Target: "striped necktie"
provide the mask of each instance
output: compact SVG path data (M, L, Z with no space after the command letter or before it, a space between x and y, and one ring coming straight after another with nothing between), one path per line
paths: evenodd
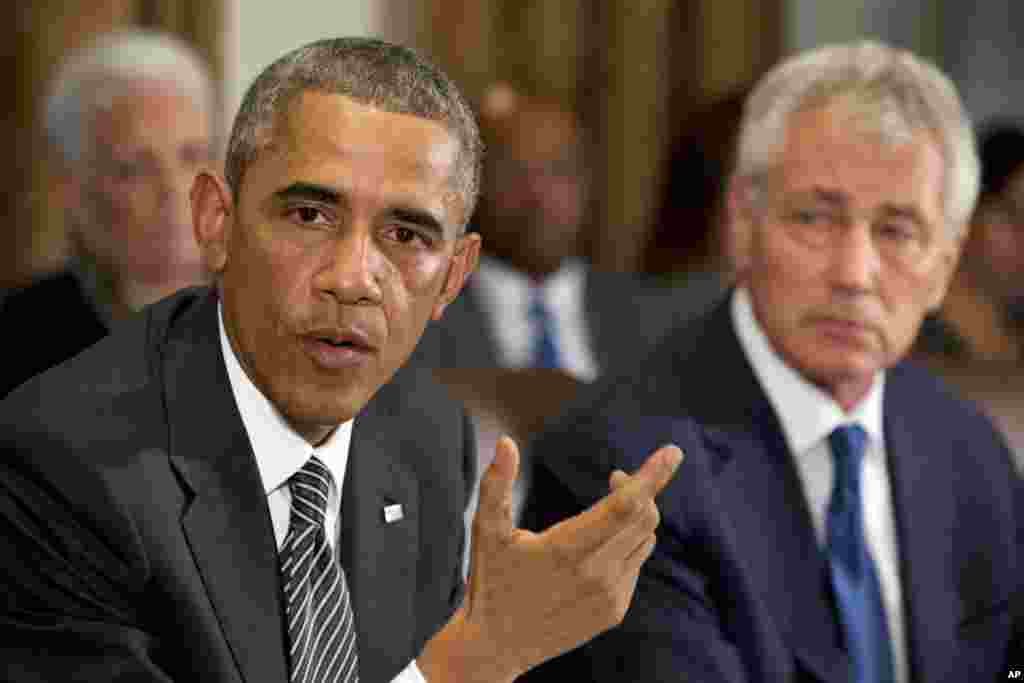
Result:
M287 608L288 630L290 645L290 683L357 683L359 679L354 614L343 570L327 540L324 521L332 475L314 454L289 480L292 499L289 530L280 551L281 570Z
M864 535L861 510L861 468L867 436L860 424L837 427L828 437L835 464L835 476L832 496L827 513L828 539L827 543L833 588L851 662L854 683L891 683L894 679L893 657L878 575Z

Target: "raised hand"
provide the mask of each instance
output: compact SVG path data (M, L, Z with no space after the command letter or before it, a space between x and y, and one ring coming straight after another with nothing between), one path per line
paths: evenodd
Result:
M652 550L660 517L654 500L678 468L683 453L673 444L658 449L632 476L618 470L610 476L610 493L587 510L540 533L515 528L512 521L512 488L518 472L519 452L513 440L505 436L497 443L495 458L481 481L478 511L474 520L470 578L465 602L450 622L427 646L417 662L429 681L508 681L545 660L573 648L620 622L628 608L641 566Z

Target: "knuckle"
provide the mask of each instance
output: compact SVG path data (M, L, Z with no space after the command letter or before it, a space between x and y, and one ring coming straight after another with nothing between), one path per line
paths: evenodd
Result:
M574 565L574 555L568 547L560 543L554 543L550 549L550 556L556 570L559 571L568 569L573 570L578 570Z
M641 504L639 500L632 496L621 495L613 499L612 512L616 520L623 522L628 521L638 513Z

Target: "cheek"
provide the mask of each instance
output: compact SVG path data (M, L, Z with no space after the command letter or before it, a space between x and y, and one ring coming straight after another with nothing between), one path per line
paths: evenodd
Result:
M429 319L432 310L442 291L450 260L434 253L413 254L390 263L387 280L389 293L387 299L390 309L389 318L393 326L398 320L415 331Z
M99 185L94 195L95 205L101 213L111 221L113 228L121 227L132 228L138 223L148 219L153 210L152 206L151 193L147 184L140 182L127 182L108 179Z

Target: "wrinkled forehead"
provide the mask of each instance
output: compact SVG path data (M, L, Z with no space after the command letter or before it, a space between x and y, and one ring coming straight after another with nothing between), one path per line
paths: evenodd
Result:
M264 135L264 140L241 183L245 188L254 170L265 162L273 163L274 168L258 175L266 180L266 173L288 175L284 182L342 182L369 190L368 184L376 186L374 192L400 188L424 202L442 201L451 216L461 216L461 197L456 186L458 142L445 126L432 120L409 114L398 114L363 104L346 96L319 92L307 92L297 99L279 118L276 125Z

